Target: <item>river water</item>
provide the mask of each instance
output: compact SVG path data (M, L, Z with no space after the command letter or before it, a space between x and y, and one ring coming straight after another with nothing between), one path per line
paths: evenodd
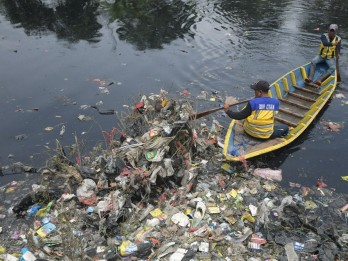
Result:
M201 91L218 91L222 96L229 95L244 99L253 96L249 85L260 78L272 82L288 71L309 61L317 52L321 32L327 31L329 23L337 23L343 40L340 67L342 82L335 93L341 93L347 97L348 59L346 51L348 34L348 1L302 1L298 0L244 1L237 0L147 1L130 0L126 1L96 1L84 0L64 1L44 0L40 1L0 0L0 121L0 165L5 166L18 161L40 167L53 152L56 138L67 148L74 143L75 135L79 137L83 154L91 149L102 138L101 130L111 130L117 119L112 116L99 115L92 108L84 109L83 105L99 105L103 108L122 112L127 104L134 104L142 94L157 93L162 89L175 93L187 88L194 97ZM287 186L289 181L310 185L321 178L331 187L344 192L348 184L341 180L341 176L347 175L348 127L343 127L338 133L327 130L324 123L331 121L345 125L347 120L347 99L334 98L307 131L291 145L274 153L257 158L253 163L283 169L284 185ZM102 90L96 78L112 84ZM91 116L91 121L79 121L78 115ZM1 184L15 177L0 177ZM64 124L65 128L64 136L59 135ZM211 107L221 105L212 102Z

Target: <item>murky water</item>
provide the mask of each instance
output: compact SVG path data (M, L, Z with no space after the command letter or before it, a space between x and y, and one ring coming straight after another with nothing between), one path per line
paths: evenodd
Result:
M88 151L98 140L102 140L101 130L111 130L116 121L116 117L99 115L92 109L83 109L83 105L94 105L102 102L101 107L108 109L125 110L123 105L135 102L141 94L158 93L161 88L173 93L188 88L194 97L202 90L210 91L214 90L243 99L252 96L249 85L259 78L272 82L291 69L309 61L317 51L320 34L325 31L330 23L338 23L343 42L341 68L342 83L336 91L347 95L348 59L346 52L348 33L348 2L344 1L271 1L205 1L201 0L193 1L91 1L87 0L59 1L50 0L38 1L0 0L0 117L1 121L0 136L0 164L4 166L19 161L41 167L53 152L56 138L67 148L73 143L75 134L79 137L83 150ZM333 99L315 123L293 144L275 153L256 159L270 166L282 168L285 186L289 180L311 186L316 179L322 177L332 187L344 191L347 185L341 180L341 176L347 175L348 130L347 126L339 132L330 132L323 127L323 122L328 121L346 124L348 107L342 102L348 99ZM103 93L95 79L99 79L115 83L107 87L109 94ZM90 116L92 121L78 121L78 115ZM65 125L64 136L58 135ZM212 103L211 107L218 106L218 103ZM1 184L6 180L0 177Z

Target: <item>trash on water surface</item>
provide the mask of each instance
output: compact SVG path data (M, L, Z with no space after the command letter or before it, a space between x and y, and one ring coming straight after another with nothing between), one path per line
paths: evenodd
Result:
M49 223L44 224L43 226L36 231L38 235L42 237L43 238L47 237L47 235L56 229L56 226L52 223L49 222Z
M334 97L339 99L346 98L344 94L342 93L336 93Z
M348 181L348 176L341 176L342 180L347 181Z
M21 261L23 260L24 261L33 261L37 260L37 259L31 251L29 251L29 249L25 247L23 249L22 247L21 254L22 252Z
M189 217L183 213L181 212L174 214L171 219L173 223L180 225L179 226L185 227L189 224L190 220L189 222Z
M21 141L28 138L29 137L25 134L19 134L21 135L16 135L15 138L16 140Z
M299 259L295 251L294 246L292 243L289 243L285 245L285 249L287 258L288 261L298 261Z
M36 214L41 207L39 204L37 204L33 206L26 212L28 212L28 216L32 216L36 215Z
M136 244L128 240L123 242L119 248L121 256L127 256L134 255L140 257L145 257L150 255L151 254L151 250L153 246L150 242L145 241L142 243L140 243Z
M201 242L199 246L199 250L198 248L199 251L208 253L209 252L209 248L210 246L208 242Z
M298 251L300 251L304 250L305 244L303 243L298 242L294 242L294 249Z
M172 99L164 92L146 96L128 106L130 112L121 119L123 126L102 133L103 142L87 155L74 143L70 153L63 153L66 147L57 142L57 153L40 172L40 184L24 189L25 183L10 183L1 187L0 194L4 199L0 204L0 214L2 231L0 259L19 260L22 245L28 246L29 251L26 257L48 260L159 260L275 260L269 256L275 256L281 260L311 260L313 253L324 260L334 260L336 254L343 260L347 260L348 229L346 221L348 217L348 202L347 197L334 191L321 180L308 187L295 183L284 189L278 182L282 180L282 171L268 168L256 168L249 161L244 164L225 162L219 142L225 130L217 120L209 117L192 122L187 117L196 111L188 96ZM220 101L219 93L213 93L213 98ZM99 79L98 86L109 86L105 83ZM18 198L21 191L28 193ZM139 109L133 106L140 103ZM26 168L17 165L22 171Z
M339 132L343 127L343 125L341 124L329 121L330 122L323 121L322 123L326 129L327 129L334 132Z
M276 170L275 170L268 168L255 168L253 174L254 172L254 175L267 179L278 181L281 181L282 179L282 172L280 169Z
M196 99L201 100L206 100L207 98L207 92L205 91L201 91L199 95L197 95Z
M221 169L225 170L227 173L231 174L235 171L234 170L229 164L225 163L221 166Z
M186 89L183 90L179 92L181 96L185 96L186 97L191 95L190 91Z
M46 131L48 131L48 132L53 130L54 128L49 126L43 129Z
M66 128L64 124L61 128L59 135L62 136L64 135Z
M92 117L80 114L78 117L79 120L82 121L91 121L92 119Z

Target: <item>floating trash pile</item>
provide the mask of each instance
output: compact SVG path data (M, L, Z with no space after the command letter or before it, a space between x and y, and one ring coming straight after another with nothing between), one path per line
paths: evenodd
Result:
M17 191L22 187L11 183L1 187L2 201L0 210L1 228L0 260L167 260L171 261L192 260L348 260L348 197L327 188L323 182L318 182L311 188L295 184L288 189L281 188L277 182L282 181L282 171L238 164L234 166L224 161L222 153L224 130L218 121L212 118L195 120L194 103L187 99L168 99L164 91L158 95L143 96L132 112L120 119L120 127L103 132L107 149L96 148L87 155L80 155L77 138L75 147L78 156L73 162L66 154L61 144L57 141L57 154L49 160L46 167L41 169L41 182L32 186L31 191L16 201L6 200L11 187L16 186ZM106 112L96 108L100 114Z

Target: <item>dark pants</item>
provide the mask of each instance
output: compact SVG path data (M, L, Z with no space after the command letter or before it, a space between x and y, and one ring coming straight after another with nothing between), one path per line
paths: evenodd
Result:
M289 130L288 126L283 124L276 124L278 125L274 125L274 131L272 135L271 135L269 139L281 137L283 137L287 135Z

